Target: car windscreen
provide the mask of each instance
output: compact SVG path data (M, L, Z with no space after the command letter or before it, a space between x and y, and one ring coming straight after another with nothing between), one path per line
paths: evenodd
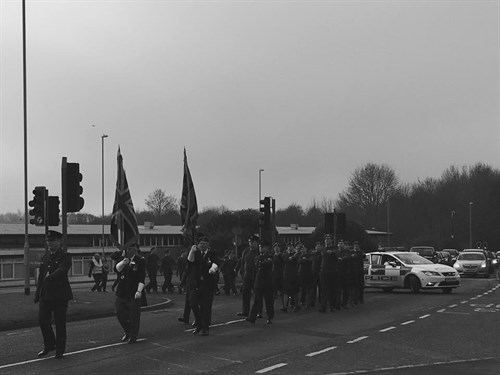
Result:
M432 264L434 263L430 261L425 258L424 258L416 253L410 253L404 253L392 254L406 264L416 264L414 265L421 264Z
M485 254L477 253L463 253L458 256L457 260L466 260L470 261L474 260L476 261L480 260L484 260L486 259L484 255Z

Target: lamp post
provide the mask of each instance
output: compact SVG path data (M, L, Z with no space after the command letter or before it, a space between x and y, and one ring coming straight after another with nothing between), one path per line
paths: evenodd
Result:
M451 213L451 239L454 240L454 217L456 212L454 211L456 210L452 210Z
M101 239L102 251L103 257L105 253L104 247L105 243L104 224L104 139L108 137L108 135L104 134L101 136L102 150L102 201L102 215L101 219L102 223L102 235Z
M472 248L472 208L473 202L469 202L469 235L470 239L469 244L469 248Z
M259 169L259 206L260 208L261 200L261 175L264 170L265 169ZM259 226L259 237L262 237L262 229L260 225Z

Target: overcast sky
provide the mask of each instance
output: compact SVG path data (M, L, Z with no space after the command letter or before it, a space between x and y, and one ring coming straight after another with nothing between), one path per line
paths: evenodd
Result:
M313 200L334 199L345 189L354 170L370 162L392 166L402 182L413 182L430 177L438 178L449 166L468 166L480 162L500 168L499 61L499 1L221 1L27 0L28 188L30 201L34 186L46 185L51 195L61 195L61 157L81 164L85 203L84 212L101 215L101 135L105 134L105 214L111 213L116 180L116 154L120 145L135 209L144 210L146 196L158 187L180 199L183 170L183 147L186 151L200 208L224 205L230 209L258 208L259 169L262 169L262 196L274 196L279 209L296 202L306 208ZM0 0L1 38L0 213L24 211L22 36L21 0Z

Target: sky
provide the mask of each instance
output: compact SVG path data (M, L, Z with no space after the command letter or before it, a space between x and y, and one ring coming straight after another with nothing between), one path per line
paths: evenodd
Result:
M267 1L26 0L27 142L28 201L35 186L47 186L50 195L61 195L61 158L80 164L85 205L82 212L101 215L102 163L104 157L104 212L111 213L116 186L117 152L120 147L135 209L144 210L146 197L157 188L180 199L182 187L184 146L200 208L224 206L232 210L259 208L259 195L275 197L278 210L295 203L307 208L313 201L334 200L346 189L355 169L370 163L389 165L404 184L441 176L446 169L484 163L500 169L500 1L362 1ZM24 211L24 146L22 0L0 0L0 213Z

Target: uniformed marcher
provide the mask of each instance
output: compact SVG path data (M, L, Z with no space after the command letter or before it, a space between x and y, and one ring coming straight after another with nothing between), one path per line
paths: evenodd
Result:
M348 303L350 299L350 292L352 285L352 273L351 254L344 240L339 240L337 245L339 252L339 264L340 286L340 302L343 309L348 309Z
M296 248L292 243L287 244L287 249L284 255L284 279L283 277L285 300L285 307L282 311L286 312L289 306L295 311L298 311L299 307L300 300L299 295L300 290L298 268L298 263L299 253Z
M254 288L255 294L253 303L250 314L246 320L252 323L255 323L256 319L263 309L263 301L265 302L267 318L267 324L271 324L274 317L274 306L273 283L273 255L271 251L269 242L263 240L259 249L259 254L255 258L255 277Z
M37 282L37 287L34 301L39 304L39 313L38 318L40 327L43 337L44 347L38 354L39 357L44 357L51 351L56 351L55 358L62 358L65 351L66 343L66 315L69 300L74 299L68 277L68 272L72 264L71 255L64 250L61 246L62 234L56 231L48 230L46 237L46 241L48 250L43 256L41 262L40 271ZM56 333L55 336L52 327L52 315L55 322Z
M114 268L117 273L117 277L119 281L116 291L115 309L117 318L124 332L121 341L132 344L137 342L140 325L140 320L142 299L145 297L144 291L146 272L145 259L140 255L138 246L134 245L121 254L121 251L113 253L112 258L117 262Z
M353 303L356 305L364 302L364 254L360 247L359 242L355 241L353 244L352 252L353 274L353 293L352 297L353 299Z
M283 255L279 243L275 243L273 246L274 255L273 253L273 291L275 299L279 296L281 303L281 308L283 309L285 308L284 295L283 283L284 263Z
M301 305L307 309L313 306L312 298L313 298L314 277L313 276L313 265L311 253L308 250L303 244L300 248L300 254L298 262L299 266L299 271L300 297L300 301Z
M338 257L333 245L333 237L329 234L325 234L325 247L322 249L321 260L322 258L320 274L321 292L321 305L320 312L326 312L329 304L331 312L340 307L337 300L338 280Z
M243 252L240 262L239 269L243 279L242 292L242 311L236 314L239 316L248 317L250 312L252 291L253 290L255 274L255 258L259 253L259 237L256 235L252 235L248 240L249 246Z

